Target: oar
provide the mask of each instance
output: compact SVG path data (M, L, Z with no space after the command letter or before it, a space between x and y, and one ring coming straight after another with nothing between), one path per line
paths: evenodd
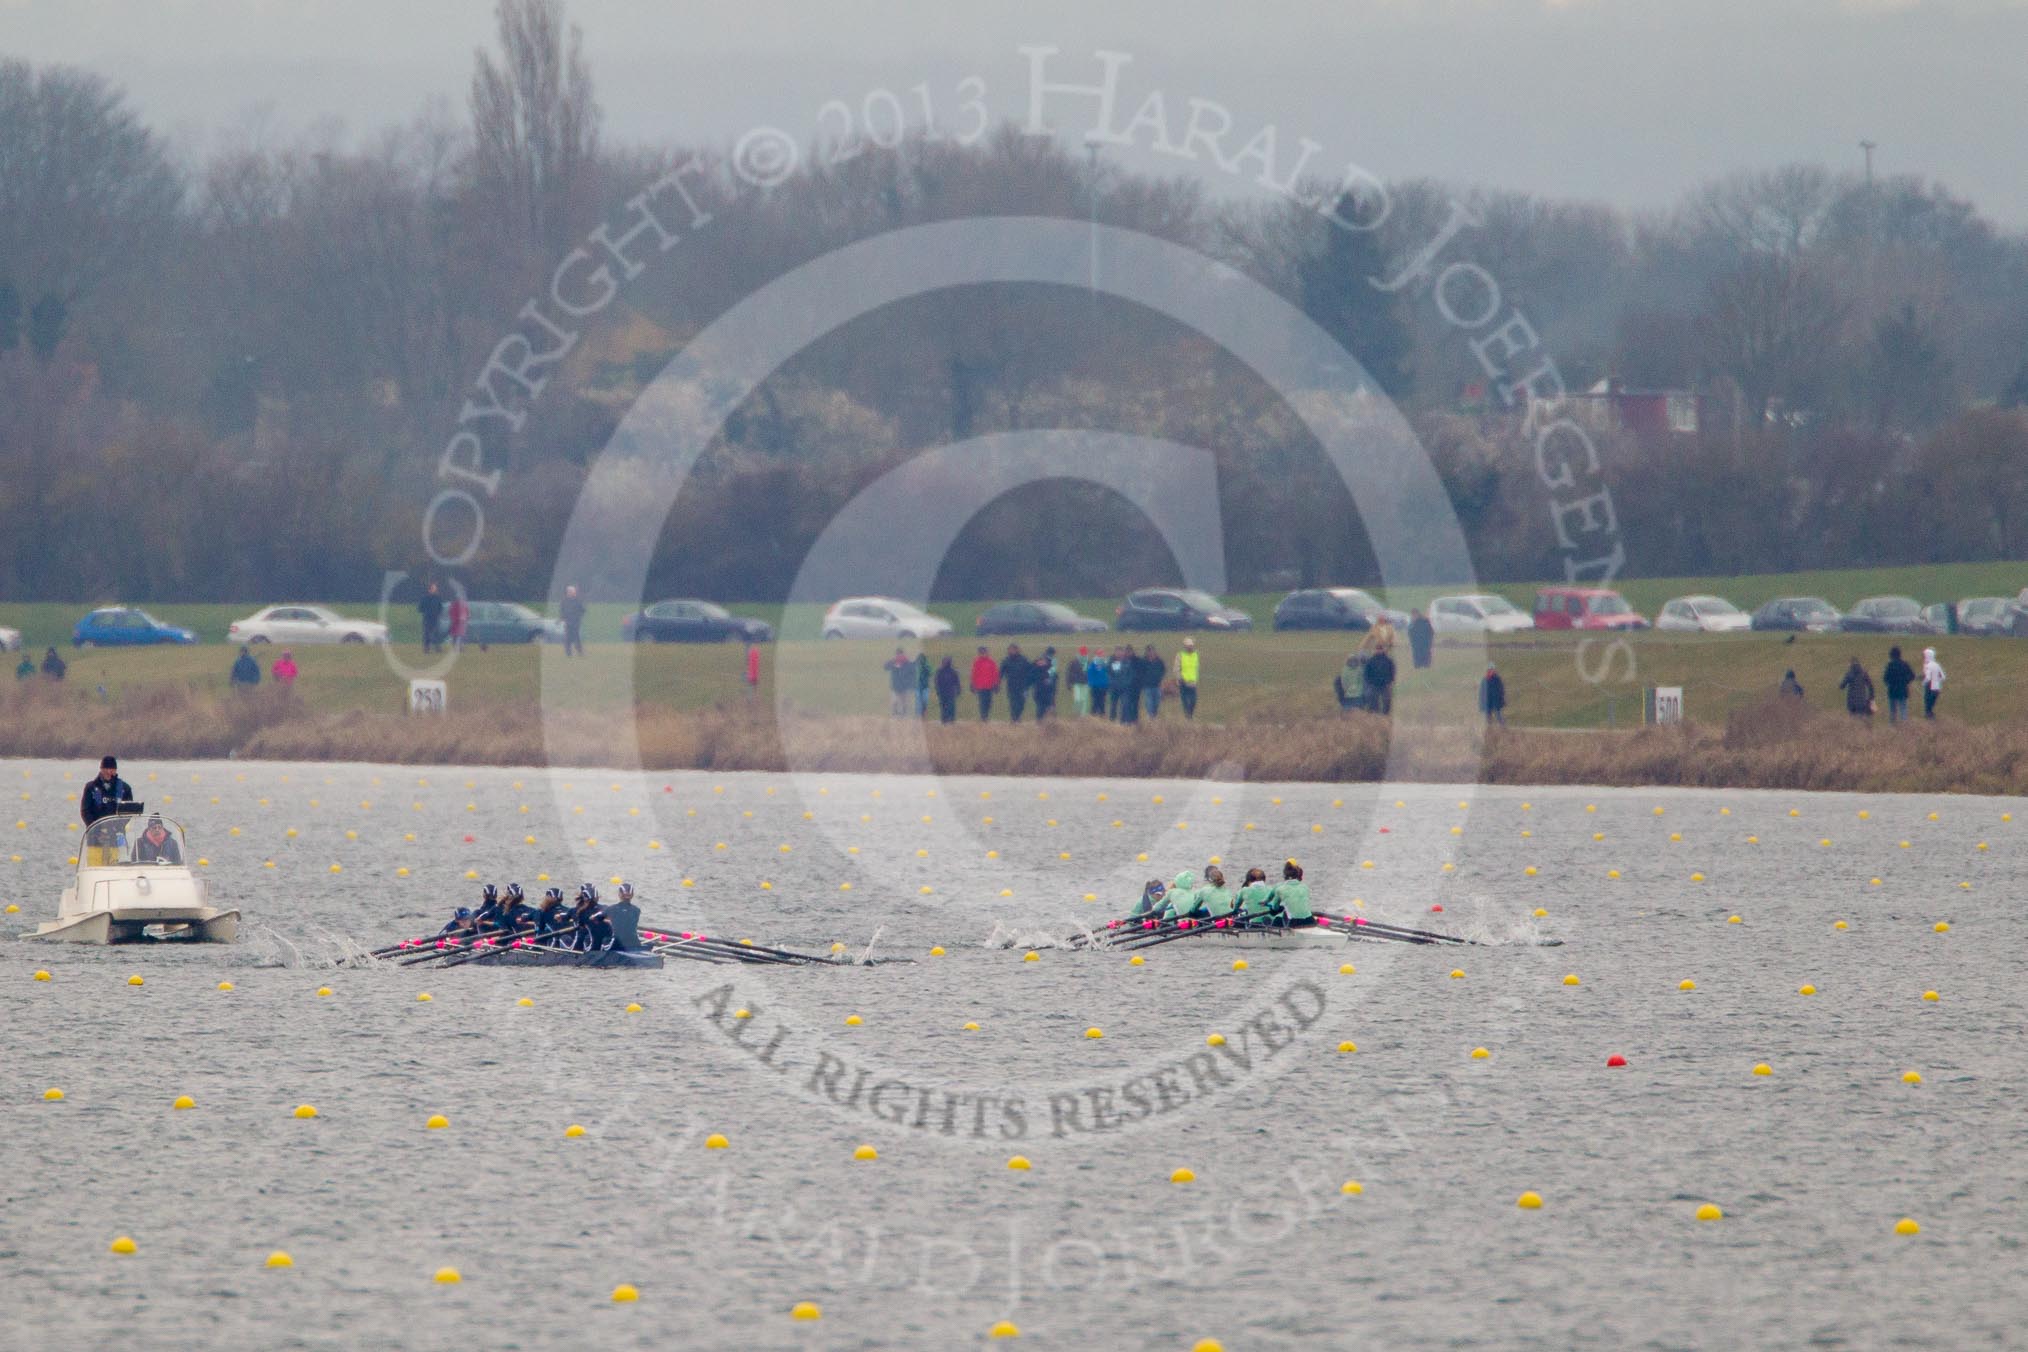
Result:
M546 942L531 942L539 937L533 932L500 933L499 937L485 936L481 938L495 938L491 944L475 942L470 949L446 959L442 964L443 969L454 968L491 954L513 951L518 943L523 949L540 948L548 951L569 952L574 950L564 948L554 942L567 937L582 929L582 925L574 925L565 930L552 932L546 936L539 936Z
M813 955L748 943L695 934L690 936L677 935L676 938L686 938L692 942L714 946L738 954L759 954L786 961L815 963L835 963L839 960L827 956Z
M700 935L691 938L649 946L653 951L664 953L678 950L715 955L722 960L771 965L802 965L819 960L778 954L755 947L749 948Z
M1142 949L1180 940L1218 932L1218 927L1215 923L1206 921L1193 921L1186 927L1182 923L1159 932L1158 936L1145 942L1129 946L1135 949Z
M1475 942L1461 937L1441 934L1359 917L1342 916L1335 919L1320 913L1315 917L1320 923L1336 928L1375 932L1389 936L1427 943L1465 945Z

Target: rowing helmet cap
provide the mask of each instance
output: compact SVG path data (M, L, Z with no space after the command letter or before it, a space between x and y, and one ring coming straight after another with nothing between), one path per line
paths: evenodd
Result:
M598 894L595 886L588 881L581 884L578 896L578 900L594 903L598 902Z
M621 901L629 901L633 898L635 891L634 886L629 882L623 882L618 889L618 896Z
M507 885L506 894L510 901L520 904L525 898L525 894L521 885L516 882Z
M472 915L471 909L466 907L460 907L455 909L455 918L460 920L469 919Z
M488 883L482 888L482 898L485 903L490 904L496 903L498 899L498 889L494 884Z
M562 890L556 887L551 887L545 891L544 896L545 902L561 902L564 897Z

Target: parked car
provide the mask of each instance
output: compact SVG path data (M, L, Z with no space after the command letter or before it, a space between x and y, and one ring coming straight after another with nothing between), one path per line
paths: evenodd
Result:
M1535 620L1501 596L1489 594L1472 594L1439 597L1432 601L1428 614L1434 631L1438 633L1504 633L1535 629Z
M1963 600L1958 603L1958 632L1974 636L2028 636L2028 607L2017 600L2001 597L1982 597Z
M1337 587L1293 590L1277 604L1271 619L1275 630L1340 630L1363 631L1370 629L1378 616L1384 616L1398 628L1404 628L1409 620L1406 614L1386 608L1371 594L1359 588Z
M1115 627L1121 630L1188 630L1207 629L1225 631L1250 630L1253 626L1251 616L1198 589L1140 589L1129 594L1116 612Z
M235 621L228 625L228 641L240 643L259 644L274 642L296 644L343 643L347 644L384 643L388 641L388 627L378 622L350 619L323 607L310 605L279 605L268 607L243 620Z
M914 640L947 636L954 632L948 622L908 602L884 597L845 598L831 606L822 619L821 634L826 639L855 638L876 638Z
M469 602L465 642L483 649L491 645L540 642L561 643L564 637L564 626L561 620L545 617L523 604L491 601Z
M1912 598L1897 596L1863 598L1844 614L1840 626L1843 632L1924 635L1943 632L1923 616L1921 605Z
M89 613L75 625L72 642L78 648L101 646L137 646L167 644L193 644L197 641L194 633L186 628L165 624L138 608L120 607L104 607Z
M676 599L656 602L621 620L622 640L636 642L713 642L738 641L752 643L769 642L775 637L773 627L764 621L734 615L715 603L692 599Z
M10 652L19 651L22 645L22 636L19 630L8 627L0 626L0 651Z
M1820 597L1804 596L1776 598L1757 608L1750 617L1752 629L1758 631L1778 631L1819 633L1837 631L1843 618L1838 610Z
M1753 626L1751 617L1723 598L1709 595L1697 595L1671 599L1659 610L1655 625L1658 630L1709 633L1747 631Z
M1648 621L1632 609L1618 592L1610 589L1567 586L1541 588L1537 593L1534 609L1534 625L1539 629L1574 629L1597 630L1636 629L1648 627Z
M979 635L1063 634L1104 633L1108 627L1102 620L1082 615L1061 604L1048 602L1007 602L994 605L981 612L975 623L975 632Z

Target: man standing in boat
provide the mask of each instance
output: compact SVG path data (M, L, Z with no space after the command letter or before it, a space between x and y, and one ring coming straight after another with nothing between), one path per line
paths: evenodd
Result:
M81 819L86 827L104 817L118 813L118 804L133 801L133 794L130 786L118 776L116 756L107 755L102 758L98 775L88 782L81 795L80 810Z

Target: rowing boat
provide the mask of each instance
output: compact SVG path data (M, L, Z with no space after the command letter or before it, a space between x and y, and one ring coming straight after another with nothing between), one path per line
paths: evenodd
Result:
M494 950L482 953L467 960L469 965L484 966L593 968L643 970L663 968L664 962L660 954L644 951L604 950L581 952L548 948L503 946Z

